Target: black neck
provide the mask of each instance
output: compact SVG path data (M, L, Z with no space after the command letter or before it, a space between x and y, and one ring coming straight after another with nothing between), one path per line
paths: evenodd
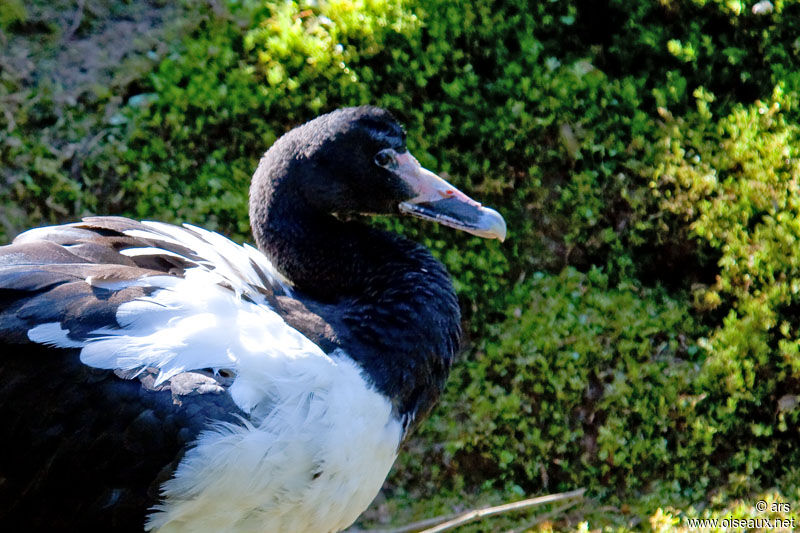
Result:
M442 389L460 340L460 314L456 297L446 270L424 247L395 235L355 222L344 222L329 214L318 213L293 188L276 187L268 202L250 209L256 241L279 271L289 279L300 293L322 303L317 308L334 330L337 345L360 364L378 390L392 399L399 414L420 417L431 408Z

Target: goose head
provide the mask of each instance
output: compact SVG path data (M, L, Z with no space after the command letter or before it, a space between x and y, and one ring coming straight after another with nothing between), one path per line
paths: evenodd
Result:
M504 240L506 236L506 223L498 212L480 204L434 173L422 167L406 146L406 134L391 113L379 107L363 106L342 109L323 115L292 130L275 142L262 159L251 186L251 218L257 243L263 237L259 229L260 222L267 218L270 210L283 214L288 210L308 216L325 214L340 217L361 214L406 215L426 219L485 238ZM281 197L284 206L279 209L274 200Z

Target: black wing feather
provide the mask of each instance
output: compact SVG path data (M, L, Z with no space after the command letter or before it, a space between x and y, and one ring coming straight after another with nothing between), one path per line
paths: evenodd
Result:
M159 486L172 475L187 447L208 424L209 420L237 423L241 414L227 394L201 394L201 387L195 387L196 393L184 386L179 396L166 385L159 390L145 386L155 380L152 374L143 375L143 381L120 379L114 372L89 368L80 363L77 350L52 350L38 344L18 345L0 357L0 438L4 448L0 458L0 527L4 531L49 532L99 531L142 532L148 509L157 503Z

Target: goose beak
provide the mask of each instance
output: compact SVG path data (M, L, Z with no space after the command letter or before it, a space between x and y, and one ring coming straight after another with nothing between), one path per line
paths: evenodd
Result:
M416 196L399 204L399 208L402 213L429 220L485 238L505 241L507 228L504 218L495 210L481 205L437 175L421 166L417 160L408 152L397 155L397 172L410 188Z

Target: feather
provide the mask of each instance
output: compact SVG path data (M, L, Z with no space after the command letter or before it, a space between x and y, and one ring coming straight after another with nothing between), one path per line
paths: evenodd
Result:
M250 412L269 395L271 376L283 373L281 360L313 357L329 359L318 346L286 322L269 304L277 296L288 296L291 290L260 251L235 244L221 235L191 226L180 227L156 222L140 223L117 217L94 217L77 224L34 229L19 236L11 245L0 247L0 296L12 302L0 311L0 332L13 339L11 332L23 326L29 341L64 348L81 348L81 362L95 368L129 371L132 377L147 369L156 369L155 387L186 371L205 369L228 369L236 373L230 391L237 405L245 412Z

